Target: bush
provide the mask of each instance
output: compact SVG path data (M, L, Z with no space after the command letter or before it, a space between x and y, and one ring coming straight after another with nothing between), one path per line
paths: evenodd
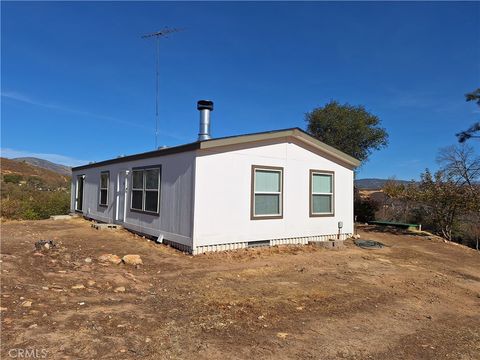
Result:
M369 199L359 199L361 198L355 200L354 205L354 212L356 221L361 222L367 222L375 220L375 212L379 210L379 205L376 201Z
M26 186L21 187L15 184L7 183L1 189L1 197L0 216L4 218L13 219L22 219L31 220L44 219L48 218L52 215L68 214L70 207L70 195L69 191L39 191L32 187Z
M17 174L5 174L3 177L4 182L7 183L19 184L20 182L23 178L21 175Z

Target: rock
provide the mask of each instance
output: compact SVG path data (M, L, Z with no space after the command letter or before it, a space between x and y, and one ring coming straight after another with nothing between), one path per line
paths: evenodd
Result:
M49 219L56 220L67 220L72 218L72 215L54 215L49 217L51 218Z
M115 264L119 264L123 261L122 260L119 256L112 254L103 254L97 259L101 262L110 262Z
M31 301L25 301L20 305L23 307L31 307L32 303Z
M38 327L38 325L37 324L33 324L31 325L27 328L32 329Z
M284 339L288 336L288 333L282 332L278 332L277 335L277 337Z
M35 243L35 247L37 251L46 250L48 250L57 246L55 242L52 240L40 240L36 242Z
M93 260L89 257L87 257L87 259L86 257L84 261L87 263L91 263L92 261Z
M115 287L114 292L124 292L126 291L125 287L121 286L116 288Z
M141 258L140 255L125 255L122 259L123 262L128 265L142 265L143 263Z
M33 256L44 257L45 255L41 253L37 252L36 251L33 255Z
M7 308L5 307L0 307L0 312L3 311L7 311Z
M137 282L137 280L133 274L129 273L125 273L125 277L127 277L134 281L135 282Z
M87 283L88 286L93 286L97 283L96 282L92 280L88 280Z
M151 339L147 337L145 340L146 344L147 343L151 342Z
M79 284L72 286L71 289L83 289L86 287L82 284Z
M43 285L42 290L49 290L49 287L44 286Z

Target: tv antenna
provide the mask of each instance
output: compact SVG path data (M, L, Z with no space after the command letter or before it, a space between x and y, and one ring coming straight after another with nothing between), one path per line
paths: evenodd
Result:
M161 37L166 37L170 34L184 30L182 29L165 27L163 30L152 33L146 34L141 36L141 38L146 39L155 38L155 72L156 76L155 105L155 149L159 148L158 147L159 119L159 70L160 64L159 60L160 52L160 41L159 41Z

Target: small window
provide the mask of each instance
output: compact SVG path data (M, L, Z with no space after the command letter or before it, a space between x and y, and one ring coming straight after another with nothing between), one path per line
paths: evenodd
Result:
M334 216L334 173L332 172L312 170L310 172L310 216Z
M132 171L132 180L131 203L131 209L134 210L155 213L159 213L159 204L160 182L160 168L150 168L146 169L136 169Z
M252 168L252 188L251 211L251 219L269 219L282 218L283 214L283 168L263 166L254 166Z
M108 171L106 172L101 172L100 177L100 195L99 204L102 206L108 206L108 199L109 179L109 173Z

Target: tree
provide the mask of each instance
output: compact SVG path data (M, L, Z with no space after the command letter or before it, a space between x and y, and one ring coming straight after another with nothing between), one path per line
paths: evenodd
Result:
M385 185L384 190L385 194L401 203L406 202L408 212L417 211L431 228L447 240L453 240L454 236L462 236L464 240L475 238L478 245L478 236L480 224L480 186L477 182L480 178L480 157L476 155L471 147L464 145L458 145L441 149L437 158L440 165L440 170L433 174L427 169L421 176L420 182L405 185L392 182ZM413 205L408 210L408 203Z
M374 150L378 150L387 146L388 142L388 135L385 129L380 126L381 122L378 117L370 113L362 106L355 106L347 104L340 104L336 101L331 101L323 107L316 108L306 114L307 132L319 140L340 150L348 154L364 163Z
M385 183L382 189L385 195L384 212L384 217L387 218L387 207L389 210L389 216L390 220L409 222L412 218L411 210L416 201L416 193L415 189L416 185L414 182L405 184L397 181L393 178L389 178Z
M480 135L474 135L480 132L480 122L475 122L470 128L466 130L456 134L457 137L459 142L462 143L472 138L480 138ZM480 88L477 88L477 89L470 93L465 94L466 100L468 102L473 101L477 103L480 107Z
M437 162L446 175L458 184L461 185L465 184L471 187L480 179L480 157L475 154L474 150L471 146L464 144L459 145L454 145L440 149L439 153L437 157Z
M442 169L461 189L464 194L464 205L465 211L461 215L462 228L464 228L466 237L474 240L476 244L476 249L479 250L480 232L480 156L476 155L472 147L464 144L442 148L436 161L441 165Z
M375 201L369 198L365 199L358 197L354 203L354 215L356 221L365 223L371 221L375 220L375 214L379 209L379 204Z
M441 234L441 236L450 241L452 240L452 233L457 224L458 217L462 210L465 210L466 206L465 197L466 199L465 186L460 186L451 179L447 177L444 171L439 171L432 175L428 169L421 175L421 181L416 189L412 188L411 191L415 192L416 199L424 206L427 216L437 232Z

